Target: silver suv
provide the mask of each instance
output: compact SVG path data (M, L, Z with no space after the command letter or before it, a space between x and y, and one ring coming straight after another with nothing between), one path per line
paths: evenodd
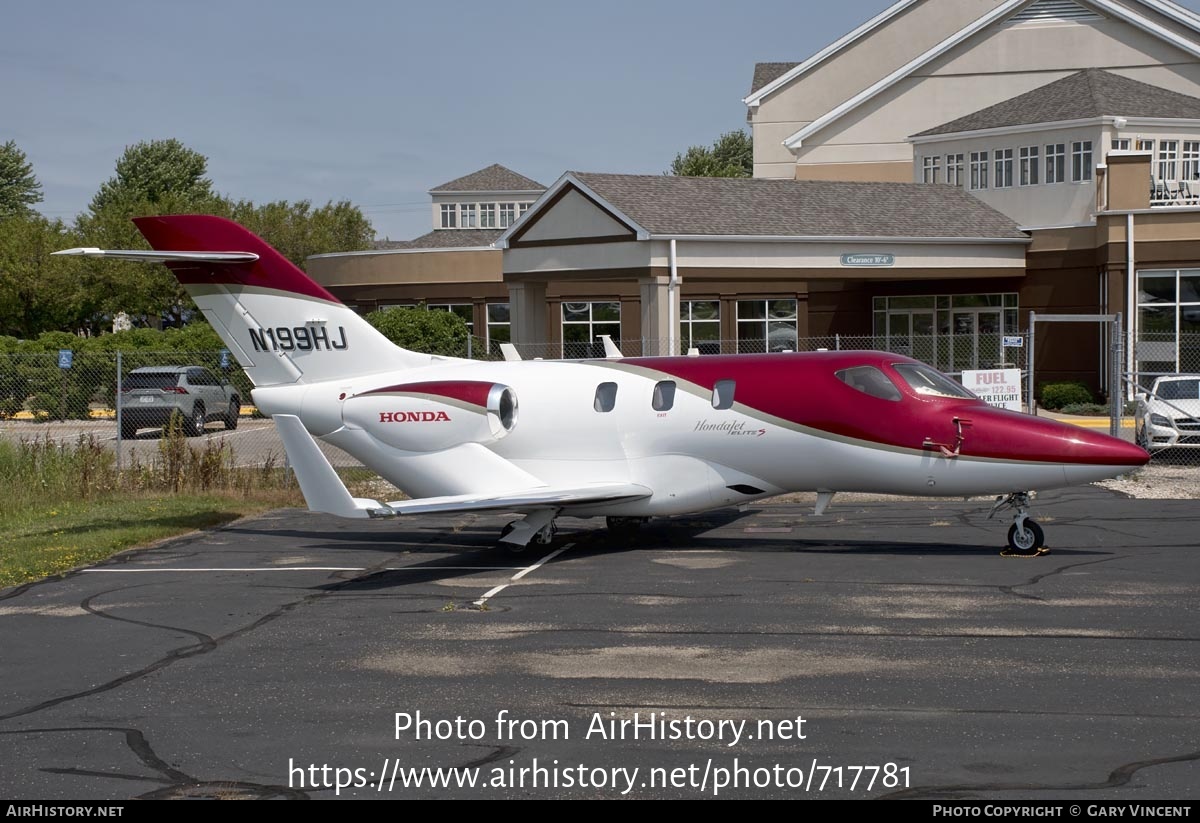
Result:
M241 401L234 387L205 368L196 366L139 367L123 377L120 402L122 439L133 439L141 427L166 427L172 416L177 413L182 417L184 433L188 436L198 436L209 420L221 420L227 430L236 429L240 413Z

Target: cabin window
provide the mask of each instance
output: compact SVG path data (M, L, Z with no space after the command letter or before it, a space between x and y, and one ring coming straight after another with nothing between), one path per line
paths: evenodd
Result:
M676 383L673 381L660 381L655 385L652 400L652 406L655 411L669 411L673 406L676 388Z
M736 381L732 380L718 380L714 385L712 397L712 405L714 409L721 410L726 410L733 407Z
M840 370L834 373L837 378L852 388L856 390L877 398L893 401L898 401L902 398L899 390L885 374L877 368L872 366L860 366Z
M892 366L901 376L917 393L922 395L964 398L975 398L975 395L953 380L932 368L923 364L899 363Z
M614 382L605 382L597 385L594 401L594 407L595 411L605 413L613 411L615 405L618 385Z

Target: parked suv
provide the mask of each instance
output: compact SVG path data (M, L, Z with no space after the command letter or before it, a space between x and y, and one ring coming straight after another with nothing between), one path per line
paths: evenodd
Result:
M122 438L133 439L141 427L165 427L173 414L181 414L185 435L199 436L209 420L221 420L227 430L236 429L240 413L241 401L233 386L226 380L220 379L207 369L195 366L140 367L123 376L120 402Z

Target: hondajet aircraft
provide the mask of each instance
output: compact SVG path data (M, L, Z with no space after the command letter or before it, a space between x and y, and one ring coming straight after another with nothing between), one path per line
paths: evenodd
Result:
M818 513L841 491L930 496L1000 495L993 510L1012 509L1009 546L1020 552L1043 546L1043 530L1029 515L1030 491L1088 483L1145 465L1149 454L1133 444L1088 430L989 406L942 373L908 357L874 351L626 358L615 355L602 360L484 362L416 353L396 346L254 234L231 221L213 216L179 215L134 220L154 251L67 250L59 253L166 263L253 381L256 407L273 418L310 509L349 518L373 518L435 512L504 511L523 516L506 526L499 539L513 547L553 540L557 516L606 516L610 529L631 531L649 517L697 512L795 491L816 491ZM314 436L336 445L412 497L391 503L353 497L317 446Z

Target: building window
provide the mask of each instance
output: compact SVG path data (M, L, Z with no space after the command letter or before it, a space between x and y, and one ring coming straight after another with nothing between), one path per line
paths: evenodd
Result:
M1196 370L1196 363L1200 361L1200 269L1142 271L1137 272L1137 290L1138 298L1136 342L1134 352L1141 385L1149 385L1155 375Z
M1036 145L1030 147L1023 147L1019 149L1019 182L1022 186L1039 184L1039 149Z
M1182 169L1181 180L1195 180L1200 178L1200 141L1183 141L1182 156Z
M1083 182L1092 180L1092 141L1078 141L1072 143L1072 181L1077 182Z
M1158 178L1164 180L1177 180L1178 140L1163 140L1159 142L1158 165Z
M1065 144L1060 143L1056 144L1046 144L1045 149L1045 183L1050 184L1061 183L1065 181Z
M1153 153L1155 146L1155 141L1152 139L1137 139L1137 151L1147 151Z
M441 229L457 228L457 208L455 204L442 204L440 208L441 210Z
M680 301L681 319L680 327L683 352L695 347L702 354L720 354L720 302L715 300L710 301Z
M983 190L988 188L988 151L970 152L970 190Z
M964 369L992 368L1022 364L1023 349L1008 349L1003 346L1003 336L1018 333L1019 302L1017 293L994 293L989 294L893 296L874 298L873 347L913 357L948 373L957 373Z
M1114 138L1111 142L1111 149L1125 151L1129 150L1131 146L1131 140L1128 138Z
M484 203L479 205L480 223L480 228L487 229L493 229L497 227L497 204L493 203Z
M738 352L745 353L795 351L797 346L797 301L793 298L772 300L738 300L737 305L737 320Z
M1013 186L1013 149L1004 149L1002 150L995 150L994 154L995 168L994 187L999 189Z
M508 228L515 220L516 215L515 210L515 204L510 202L501 202L499 205L499 228Z
M460 227L464 229L473 229L477 227L477 209L476 204L465 204L460 204Z
M489 353L493 355L499 354L499 344L511 342L510 309L509 303L489 303L486 308L487 314L487 344Z
M938 183L940 175L940 156L927 156L923 158L922 172L923 176L922 181L925 183Z
M529 209L531 204L527 202L522 203L518 204L518 217L523 215Z
M431 303L426 306L427 309L437 311L446 311L454 314L463 319L467 326L469 334L473 334L473 308L472 304L449 304Z
M948 184L960 187L964 185L964 176L963 172L964 162L964 155L961 153L946 155L946 181Z
M620 340L620 302L563 302L562 307L562 322L563 356L569 358L604 357L603 344L596 339L601 335L609 335L615 341Z

